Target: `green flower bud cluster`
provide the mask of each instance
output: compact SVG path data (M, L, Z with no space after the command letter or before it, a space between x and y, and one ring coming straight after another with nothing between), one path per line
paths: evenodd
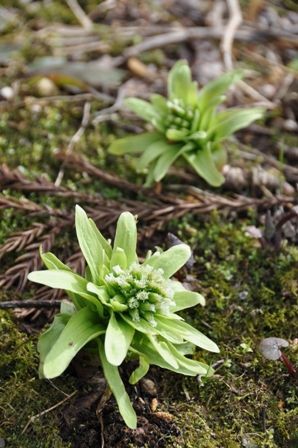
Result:
M194 115L194 110L190 107L186 107L182 101L183 100L175 99L171 101L167 101L168 114L165 120L165 125L169 128L182 129L190 131L192 127L192 122Z
M110 273L105 276L105 281L107 285L109 296L112 296L115 301L127 306L127 312L133 321L139 322L141 318L149 322L153 327L157 326L154 317L155 312L166 316L170 314L170 307L175 305L173 299L173 291L168 287L164 277L162 268L156 269L149 265L141 265L137 263L133 263L128 269L124 270L119 265L114 267Z

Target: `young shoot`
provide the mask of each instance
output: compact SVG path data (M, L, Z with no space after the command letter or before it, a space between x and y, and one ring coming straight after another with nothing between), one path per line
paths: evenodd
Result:
M51 326L39 337L38 348L40 356L40 376L44 378L53 378L62 374L79 351L91 344L97 346L97 353L107 382L116 400L121 414L128 427L136 428L137 418L119 373L118 369L127 357L139 359L139 365L130 377L129 382L135 385L147 372L151 364L185 375L194 376L199 375L208 376L212 374L212 368L203 363L184 356L192 353L195 346L214 352L219 352L217 345L202 333L185 322L178 312L189 307L205 304L205 300L199 293L186 290L183 285L171 277L190 259L191 251L188 245L182 243L174 246L164 252L149 252L144 262L140 263L136 254L137 236L136 220L130 212L121 213L118 221L113 245L103 237L93 221L89 219L83 209L76 206L76 232L81 250L87 262L87 266L84 277L75 274L52 253L42 253L41 257L48 270L32 272L28 277L31 281L54 288L65 289L72 303L63 303Z
M137 162L137 171L147 171L146 186L150 186L154 181L160 181L167 173L171 165L178 159L182 158L211 186L218 187L224 182L224 178L220 171L226 160L226 152L221 142L238 130L247 126L263 116L263 108L234 108L218 111L218 107L225 99L225 94L229 87L239 80L243 75L238 71L227 73L198 90L197 83L192 81L190 69L186 61L178 61L171 70L168 77L168 98L156 94L152 95L149 102L136 98L126 98L125 106L153 126L154 131L147 132L134 136L124 137L113 142L109 148L110 154L121 155L128 153L141 155Z

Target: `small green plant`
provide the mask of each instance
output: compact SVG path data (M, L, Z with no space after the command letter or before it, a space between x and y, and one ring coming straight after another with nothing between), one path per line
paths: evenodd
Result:
M88 218L83 209L76 206L76 231L81 250L87 262L87 266L84 278L74 273L52 253L42 253L41 257L48 270L32 272L28 277L31 281L52 287L66 290L72 302L62 302L60 311L47 331L40 336L38 347L40 358L40 377L53 378L62 374L76 354L87 344L91 348L96 349L107 382L116 399L122 417L130 428L136 428L136 415L122 382L118 369L127 356L139 359L139 365L130 377L129 382L133 385L146 374L151 364L183 374L192 376L199 375L208 376L212 374L212 368L205 364L188 358L184 355L193 353L194 345L213 352L219 352L217 345L200 332L188 324L176 313L186 308L205 303L204 299L199 293L186 290L181 283L171 278L187 261L191 255L190 247L185 244L176 245L164 252L148 253L143 263L139 263L136 253L137 236L136 221L132 214L125 212L119 217L113 246L102 235L92 220Z
M119 155L128 153L135 154L142 154L137 163L137 170L142 171L146 169L148 173L146 185L150 186L154 181L160 181L166 174L172 164L179 158L184 158L203 179L211 185L217 187L225 181L219 170L226 161L226 153L221 142L238 130L245 127L263 116L263 108L250 108L246 109L232 108L227 110L217 111L218 106L226 99L224 95L230 86L240 79L243 75L238 71L230 72L211 82L198 92L197 83L192 81L190 69L186 61L178 61L171 70L168 77L168 99L156 93L152 95L149 102L136 98L126 98L125 105L136 114L154 127L155 131L143 133L139 135L121 138L112 143L109 150L112 154Z

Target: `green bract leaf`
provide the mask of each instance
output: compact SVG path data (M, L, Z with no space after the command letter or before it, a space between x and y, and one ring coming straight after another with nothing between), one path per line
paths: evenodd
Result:
M40 336L37 347L40 357L39 375L41 379L45 376L43 370L44 365L44 361L46 357L58 339L65 327L70 318L70 315L64 314L61 313L55 316L54 320L49 328Z
M82 295L86 293L87 281L79 275L75 274L70 271L60 270L50 270L46 271L36 271L32 272L28 275L28 279L33 282L41 284L54 288L67 290L72 292L77 293Z
M148 371L150 366L143 356L140 356L139 359L139 365L132 373L129 379L129 383L133 385L135 384L146 375Z
M140 158L137 162L137 167L138 171L142 171L144 169L154 160L173 147L174 146L170 144L165 140L158 140L147 147Z
M173 142L180 141L184 141L189 134L189 131L186 129L180 129L182 130L176 129L171 128L166 131L166 136L169 141L175 141Z
M145 120L150 122L154 119L156 119L160 118L159 115L156 110L149 102L136 98L127 98L124 102L125 106L128 108L141 118Z
M137 241L137 237L136 220L132 214L128 212L123 212L120 216L117 223L116 231L113 249L113 254L119 248L123 249L126 256L128 266L132 263L137 260L136 249Z
M169 348L170 344L165 342L166 341L158 341L157 337L153 336L148 336L149 339L152 345L162 358L172 367L176 369L180 366L179 365L175 357L171 352Z
M204 297L200 294L196 292L184 290L184 291L175 292L174 297L174 301L177 305L171 310L175 312L176 312L187 308L195 306L199 304L203 306L205 305L205 301Z
M213 101L212 105L213 107L221 103L223 99L222 95L226 93L229 88L243 77L243 71L236 71L230 72L223 75L217 79L207 84L204 88L200 90L197 101L200 109L203 110L207 107L209 102Z
M127 323L138 331L145 334L156 334L158 333L155 328L150 325L146 320L142 319L141 319L138 321L134 321L125 314L123 314L122 317Z
M211 128L209 132L210 136L216 141L220 141L225 138L231 135L238 130L243 128L247 126L256 120L262 118L264 114L264 109L262 108L241 109L233 108L229 109L229 110L219 113L216 118L216 124Z
M64 270L72 272L71 271L71 270L68 266L63 263L53 254L49 252L43 254L41 250L40 251L40 255L45 266L50 270ZM69 296L77 309L83 308L86 304L84 299L83 301L82 298L73 292L67 291L68 296Z
M126 269L128 265L127 261L127 257L125 251L120 247L118 247L113 250L113 251L110 262L110 267L119 266L123 269Z
M112 311L106 333L105 340L105 351L108 362L113 365L118 366L123 362L126 356L134 334L134 329L124 321L120 318L116 318L115 314Z
M196 346L200 347L209 351L218 353L219 350L216 344L203 334L188 324L184 322L180 321L175 321L175 331L179 334L186 340L196 345ZM164 316L158 316L158 320L162 322L166 326L171 327L171 320Z
M98 237L98 233L94 231L94 227L90 222L85 212L82 208L77 205L76 210L75 221L77 237L79 242L80 247L90 269L92 278L94 282L99 281L101 276L101 272L104 262L104 250L101 244L101 241Z
M72 316L70 318L65 327L60 334L58 338L44 359L43 373L46 378L53 378L59 376L66 369L73 358L80 350L84 346L89 342L105 332L105 328L96 321L96 315L87 307L82 309Z
M157 181L161 180L165 175L172 164L179 156L180 155L179 150L179 146L175 145L173 145L167 149L158 159L155 166L153 171L154 179Z
M168 110L167 107L167 103L166 99L162 96L158 94L153 94L152 96L151 94L150 100L155 110L161 117L166 115Z
M132 429L135 429L137 425L137 418L134 410L132 406L128 395L126 391L123 383L119 374L118 368L110 364L106 358L105 351L101 342L102 341L98 341L99 353L100 358L104 373L106 379L114 395L118 405L120 413L124 420L127 426Z
M109 148L109 152L116 155L120 155L128 153L132 153L134 154L143 152L146 147L159 140L162 138L162 134L155 132L147 132L149 133L144 133L137 135L125 137L114 141Z
M172 247L164 252L157 252L152 255L149 259L145 261L145 264L148 264L156 269L162 269L165 277L169 278L173 275L187 262L191 255L191 251L189 246L185 244L180 244Z
M50 252L42 253L44 252L40 251L40 255L43 262L46 267L50 270L62 270L71 271L71 269L66 265L59 260L55 255Z
M77 294L81 297L85 299L96 307L99 313L102 314L103 310L101 305L99 301L92 295L87 293L87 281L83 278L69 271L50 270L48 271L36 271L29 274L28 276L28 280L54 288L60 289L64 289L73 293Z
M89 219L89 223L93 230L93 234L96 239L98 240L98 242L104 250L108 258L110 258L112 253L112 248L110 244L104 237L99 230L94 222L90 217Z
M182 100L185 104L189 104L191 105L195 103L197 95L196 87L196 83L191 81L191 72L189 67L186 61L178 61L174 66L169 73L168 80L168 95L170 99L177 99Z
M211 150L210 146L206 146L195 154L194 153L190 154L187 153L183 154L185 158L192 166L197 173L211 185L215 187L221 186L225 179L221 173L217 169L213 159Z

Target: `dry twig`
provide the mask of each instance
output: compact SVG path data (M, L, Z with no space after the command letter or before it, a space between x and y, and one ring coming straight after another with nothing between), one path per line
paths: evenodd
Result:
M238 0L227 0L227 3L230 17L223 36L221 43L221 48L223 53L223 57L224 63L226 70L230 70L233 68L233 64L232 51L233 43L237 29L241 25L242 21L242 15Z
M76 132L72 137L70 141L66 150L65 155L65 156L67 160L68 155L73 151L74 147L79 141L83 135L89 123L90 117L91 104L89 102L85 102L83 110L83 114L81 124L79 128ZM54 184L57 186L60 186L63 179L64 173L64 166L65 162L64 160L60 169Z
M31 416L29 420L25 426L22 431L22 434L24 434L27 430L30 425L37 419L56 409L61 406L67 401L71 399L77 392L76 390L69 395L64 398L64 399L47 409L33 416Z
M93 23L91 20L86 14L82 8L77 1L78 0L66 0L66 2L73 13L85 30L90 31L93 27Z

